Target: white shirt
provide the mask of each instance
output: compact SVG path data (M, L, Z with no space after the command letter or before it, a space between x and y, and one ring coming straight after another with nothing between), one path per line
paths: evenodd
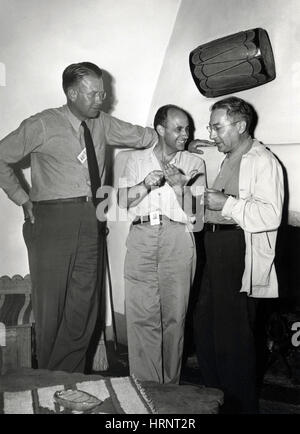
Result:
M186 214L178 203L176 195L172 187L166 182L162 187L154 189L136 206L129 209L129 214L131 221L137 216L148 216L150 212L157 211L171 219L178 222L187 223L191 222L191 217ZM136 151L131 151L124 169L123 175L119 181L119 187L131 187L143 181L148 174L154 170L162 170L154 151L155 144L152 148ZM201 178L197 181L197 186L191 186L191 191L193 195L199 195L203 194L206 183L205 166L203 159L196 154L192 154L186 151L179 151L170 162L185 173L189 178L193 178L197 174L201 174Z

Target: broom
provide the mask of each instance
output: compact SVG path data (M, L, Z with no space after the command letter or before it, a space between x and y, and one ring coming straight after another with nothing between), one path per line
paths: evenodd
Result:
M104 255L105 271L107 271L108 280L109 286L109 298L111 311L114 342L114 347L117 352L118 349L116 327L114 313L113 303L112 286L110 270L109 259L108 255L106 238L109 232L109 228L106 228L104 243ZM94 357L93 362L93 371L104 371L108 370L109 366L107 358L105 339L105 332L106 331L102 330L101 334ZM105 275L105 273L102 274Z
M100 310L99 308L100 316L100 321L98 320L98 324L101 329L101 334L97 346L95 354L93 358L93 362L92 371L104 371L108 370L108 364L106 348L105 341L105 323L102 319L105 314L105 309L103 308L105 301L105 297L103 296L100 299ZM106 222L104 228L99 223L99 233L103 234L102 253L99 257L99 269L102 270L101 294L103 295L105 290L106 286L105 284L106 278L106 269L107 265L106 256L106 237L108 229L106 227Z
M108 363L107 356L105 341L105 334L104 329L101 334L93 360L93 371L107 371L109 367Z

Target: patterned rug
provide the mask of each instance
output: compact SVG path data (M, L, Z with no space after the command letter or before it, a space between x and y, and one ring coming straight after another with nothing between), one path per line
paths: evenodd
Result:
M102 380L88 381L80 382L72 384L59 385L28 390L11 392L4 392L0 393L0 414L54 414L87 413L86 412L72 411L57 405L53 399L55 392L69 389L80 390L94 396L103 402L98 406L88 411L88 413L106 414L149 414L156 413L153 403L148 398L143 388L135 378L131 377L116 377L114 378L106 378Z

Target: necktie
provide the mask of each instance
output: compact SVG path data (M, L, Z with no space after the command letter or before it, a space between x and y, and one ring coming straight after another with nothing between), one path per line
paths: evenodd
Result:
M101 185L101 181L99 173L99 169L97 160L94 146L90 131L85 122L83 121L81 124L84 130L84 139L85 141L87 158L89 174L90 175L91 187L93 202L96 207L100 200L96 198L96 194L97 190Z

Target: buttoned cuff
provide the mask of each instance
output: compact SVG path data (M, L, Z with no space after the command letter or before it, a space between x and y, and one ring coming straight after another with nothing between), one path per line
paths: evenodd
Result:
M233 218L232 215L232 211L234 206L237 204L238 200L235 198L231 196L229 196L225 203L221 212L221 215L225 218Z
M25 203L30 199L26 192L24 190L20 189L18 189L13 195L9 196L12 201L17 205L21 206Z

